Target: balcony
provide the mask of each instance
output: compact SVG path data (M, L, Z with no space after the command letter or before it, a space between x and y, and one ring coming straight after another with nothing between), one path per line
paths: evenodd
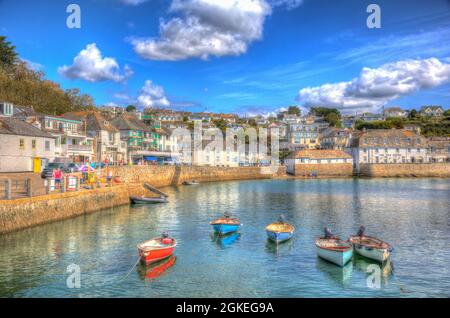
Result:
M93 146L91 145L68 145L67 147L68 151L77 152L93 152Z

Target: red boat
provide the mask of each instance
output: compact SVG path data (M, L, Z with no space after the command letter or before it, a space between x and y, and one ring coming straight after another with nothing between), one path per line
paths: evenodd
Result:
M139 253L141 261L147 265L156 262L160 261L169 257L172 255L177 244L176 240L174 238L170 238L165 232L162 237L154 238L148 241L142 243L137 246Z

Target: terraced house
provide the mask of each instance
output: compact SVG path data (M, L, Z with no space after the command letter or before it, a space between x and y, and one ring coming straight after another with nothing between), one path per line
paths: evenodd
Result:
M112 125L120 131L120 137L122 141L126 142L128 153L128 160L133 160L144 157L154 151L158 150L161 137L155 130L131 114L126 113L110 121Z
M384 164L407 163L420 163L427 162L428 147L428 143L427 139L411 131L392 129L390 130L366 130L361 132L354 136L351 144L355 170L358 172L361 164Z
M93 160L94 152L94 139L87 136L83 121L70 119L59 117L45 115L38 118L41 124L42 130L50 134L55 137L55 155L57 160L67 160L73 162L87 162Z
M85 129L88 136L94 139L94 160L100 162L107 162L111 164L127 163L127 149L126 142L122 141L121 138L120 131L111 124L111 122L105 119L100 112L90 111L81 111L79 112L73 112L64 114L64 118L68 118L82 120L85 124Z

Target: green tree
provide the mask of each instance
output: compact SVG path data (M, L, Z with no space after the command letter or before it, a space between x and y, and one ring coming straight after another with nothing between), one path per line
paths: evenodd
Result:
M4 36L0 36L0 68L1 68L8 71L14 68L15 63L18 61L18 55L15 50L16 48L10 42L6 41L6 37Z
M296 115L300 117L301 115L301 111L299 107L297 106L290 106L288 109L288 114L292 115Z
M126 112L135 112L137 109L135 105L128 105L126 108Z
M417 111L418 110L412 109L409 113L408 117L411 119L415 119L415 118L419 117L419 115Z
M215 127L219 128L222 132L225 132L227 127L227 122L223 119L215 119L217 120L213 120L213 122L215 126Z

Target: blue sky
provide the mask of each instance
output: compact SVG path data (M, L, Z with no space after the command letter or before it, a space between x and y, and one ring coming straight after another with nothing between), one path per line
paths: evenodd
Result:
M450 100L450 0L380 0L382 29L369 29L366 24L368 5L375 1L353 0L330 1L326 0L109 0L34 1L0 0L0 32L16 45L20 56L34 66L43 70L48 78L59 83L65 88L77 87L94 97L97 105L110 104L125 105L132 103L150 107L168 106L189 111L235 112L242 114L270 113L289 105L338 107L345 113L379 110L383 106L400 106L409 109L428 104L438 104L448 107ZM68 29L66 8L72 2L81 7L81 29Z

